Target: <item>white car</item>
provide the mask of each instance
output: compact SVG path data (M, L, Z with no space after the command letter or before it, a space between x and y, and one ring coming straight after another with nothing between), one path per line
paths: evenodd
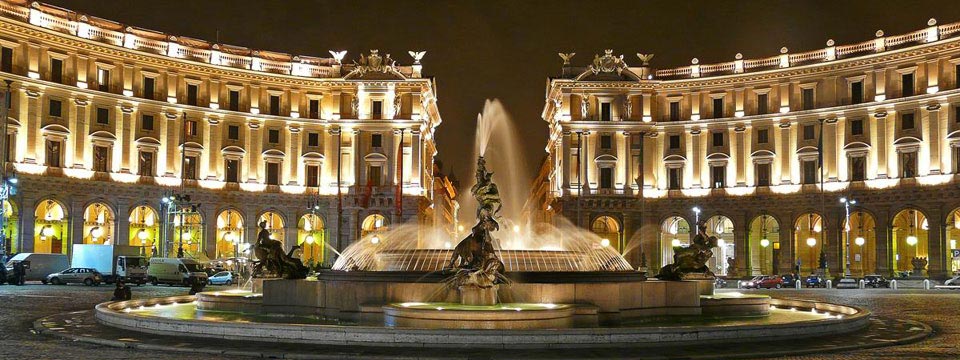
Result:
M208 283L211 285L233 285L239 281L239 276L231 271L222 271L213 275L208 278Z

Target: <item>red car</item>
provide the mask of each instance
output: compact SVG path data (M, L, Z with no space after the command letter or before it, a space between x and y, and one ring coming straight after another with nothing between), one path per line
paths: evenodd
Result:
M783 287L783 281L780 276L760 275L762 276L757 276L750 280L741 283L741 287L749 289L750 288L776 288L778 289Z

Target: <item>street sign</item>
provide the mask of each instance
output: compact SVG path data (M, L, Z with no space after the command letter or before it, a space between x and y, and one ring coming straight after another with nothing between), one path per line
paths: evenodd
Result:
M951 253L953 258L956 259L960 259L960 249L951 249Z

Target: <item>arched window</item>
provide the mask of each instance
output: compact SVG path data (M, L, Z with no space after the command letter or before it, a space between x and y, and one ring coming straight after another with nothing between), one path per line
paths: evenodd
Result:
M129 217L129 244L132 246L138 246L142 248L141 253L145 256L150 257L157 252L159 236L159 220L158 213L151 207L146 205L142 205L133 208Z
M894 271L909 272L915 276L922 276L926 266L916 268L914 259L929 261L928 233L929 229L928 221L924 213L916 209L904 209L895 216L893 222L893 235Z
M600 246L604 247L611 246L618 252L620 252L622 248L622 239L621 228L618 221L614 218L609 216L599 216L592 222L591 230L601 238Z
M283 219L279 213L271 211L267 211L261 215L258 222L266 222L266 228L269 233L271 238L278 241L285 242L284 231L284 223Z
M301 259L305 265L312 268L325 262L325 258L326 236L324 223L321 217L315 214L308 214L301 217L298 224L298 231L297 242L301 247L302 254Z
M686 219L678 216L672 216L663 221L661 225L660 238L660 267L673 262L674 247L684 247L689 245L691 233L691 228Z
M367 216L362 223L361 232L361 238L368 234L381 231L386 230L387 224L387 220L383 215L379 214L372 214Z
M249 247L245 240L243 228L244 222L242 214L238 210L229 209L221 211L217 218L217 229L216 236L217 248L216 259L224 259L243 256L243 254Z
M114 244L114 236L115 218L113 210L106 204L98 202L88 205L84 211L83 240L83 244Z
M748 243L750 256L748 268L752 276L761 275L774 275L776 272L776 262L775 257L779 256L780 244L780 226L776 219L772 216L764 214L753 219L750 226Z
M69 236L69 218L64 206L56 200L48 199L39 202L36 207L35 216L34 252L39 253L59 253L66 254L68 250L67 247Z

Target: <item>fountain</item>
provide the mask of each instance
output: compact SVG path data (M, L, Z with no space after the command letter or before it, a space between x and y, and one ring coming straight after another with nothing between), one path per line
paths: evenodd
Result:
M344 345L510 347L616 346L703 341L741 341L752 338L821 336L858 330L868 325L870 312L856 307L737 293L714 294L711 273L704 267L715 239L700 236L691 247L676 251L675 263L664 267L654 280L633 269L623 256L596 235L567 222L556 224L518 224L511 219L516 213L515 195L500 192L491 169L504 154L491 154L490 142L509 138L494 133L511 129L498 102L488 102L478 120L476 183L471 188L477 221L459 242L442 231L406 224L358 241L342 251L332 269L305 279L297 266L287 266L288 256L274 248L263 272L286 276L255 280L250 291L237 290L200 293L194 296L107 303L97 306L96 317L102 324L136 331L160 333L168 329L203 337Z

